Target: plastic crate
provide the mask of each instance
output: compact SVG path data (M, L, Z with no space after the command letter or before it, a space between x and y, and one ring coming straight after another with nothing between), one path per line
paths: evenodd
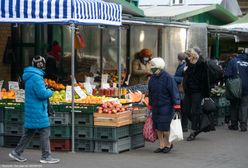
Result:
M123 138L113 142L114 141L95 141L95 150L93 151L98 152L103 152L114 153L118 153L130 150L131 148L131 138L129 137L125 138Z
M33 137L28 146L28 148L33 149L40 149L40 138L38 137Z
M101 126L95 127L94 132L94 139L97 140L110 140L115 141L121 138L128 137L129 135L129 126L127 125L128 126L116 127L103 127Z
M93 139L94 134L93 131L93 127L79 126L75 126L75 138L81 139L79 138L88 139Z
M69 113L67 112L55 112L55 116L50 116L49 119L50 117L50 121L51 125L66 125L71 124L71 117Z
M0 147L4 146L4 136L0 134Z
M93 113L97 111L97 107L100 105L87 105L79 104L75 103L74 106L75 113L76 112L89 113ZM65 111L70 111L71 113L72 108L71 104L69 104L65 106Z
M17 123L23 123L23 116L24 118L23 110L21 109L17 109L13 107L14 108L6 107L5 108L4 116L5 118L5 123L9 123L7 122L14 123L12 122Z
M0 107L0 122L3 122L4 120L4 107Z
M67 125L55 125L57 126L53 125L55 126L51 126L51 133L50 137L54 139L59 138L70 138L71 136L71 126Z
M22 135L24 130L23 125L21 124L9 123L5 123L4 129L5 131L5 135Z
M131 136L131 149L135 149L140 148L145 146L145 141L143 135L144 134L136 134L138 135Z
M130 128L130 136L131 136L143 133L143 131L144 123L136 123L138 124L133 124L129 126Z
M19 142L19 141L21 138L21 136L5 136L4 134L4 146L7 147L15 148Z
M0 122L0 135L3 135L4 131L4 126L3 122Z
M75 139L75 151L84 152L94 152L94 142L95 141L91 140Z
M71 150L71 140L69 139L51 139L50 142L51 150L54 151L67 151Z
M74 113L75 115L74 121L75 125L89 126L93 126L93 114L89 113L76 112Z
M215 126L221 126L225 124L225 117L218 117L214 119L214 122Z

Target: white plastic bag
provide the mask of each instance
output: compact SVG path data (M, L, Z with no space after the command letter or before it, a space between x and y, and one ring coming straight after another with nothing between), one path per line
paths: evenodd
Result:
M181 120L178 113L175 113L175 114L171 122L170 127L169 142L172 143L170 142L175 142L183 140L183 133L182 129Z

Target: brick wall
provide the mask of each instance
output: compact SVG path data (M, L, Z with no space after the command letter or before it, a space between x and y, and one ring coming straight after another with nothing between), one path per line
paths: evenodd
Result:
M3 58L4 52L7 42L8 36L11 36L11 25L9 24L0 24L0 80L6 80L6 81L10 80L11 72L10 65L3 64Z

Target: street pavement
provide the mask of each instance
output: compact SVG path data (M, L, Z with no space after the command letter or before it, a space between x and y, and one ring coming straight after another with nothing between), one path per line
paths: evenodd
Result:
M120 154L100 153L84 153L78 152L74 153L68 152L53 152L53 156L61 159L60 164L43 164L39 163L39 160L41 152L38 150L31 150L29 149L25 150L24 155L28 160L24 163L19 163L9 158L8 153L13 149L9 148L0 148L0 168L24 167L35 168L248 168L248 132L232 131L228 130L226 125L221 127L215 127L218 129L212 132L200 134L195 141L190 142L186 141L182 141L174 144L174 148L169 154L157 153L152 152L158 147L158 143L146 143L144 148L124 152ZM185 139L189 133L185 133Z

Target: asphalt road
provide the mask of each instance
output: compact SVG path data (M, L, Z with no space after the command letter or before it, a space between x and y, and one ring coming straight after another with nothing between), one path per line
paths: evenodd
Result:
M24 167L35 168L248 168L248 132L230 131L225 126L217 127L217 130L213 132L200 134L196 140L191 142L183 141L175 144L173 150L168 154L161 153L157 154L152 152L157 148L158 144L156 143L146 143L146 147L118 154L102 153L84 153L76 152L78 153L64 152L54 152L53 156L61 159L60 163L55 165L41 164L39 162L40 154L41 154L39 150L25 150L24 156L28 158L27 162L21 164L9 158L8 153L13 149L9 148L0 148L0 168ZM186 133L185 137L189 134L190 133Z

